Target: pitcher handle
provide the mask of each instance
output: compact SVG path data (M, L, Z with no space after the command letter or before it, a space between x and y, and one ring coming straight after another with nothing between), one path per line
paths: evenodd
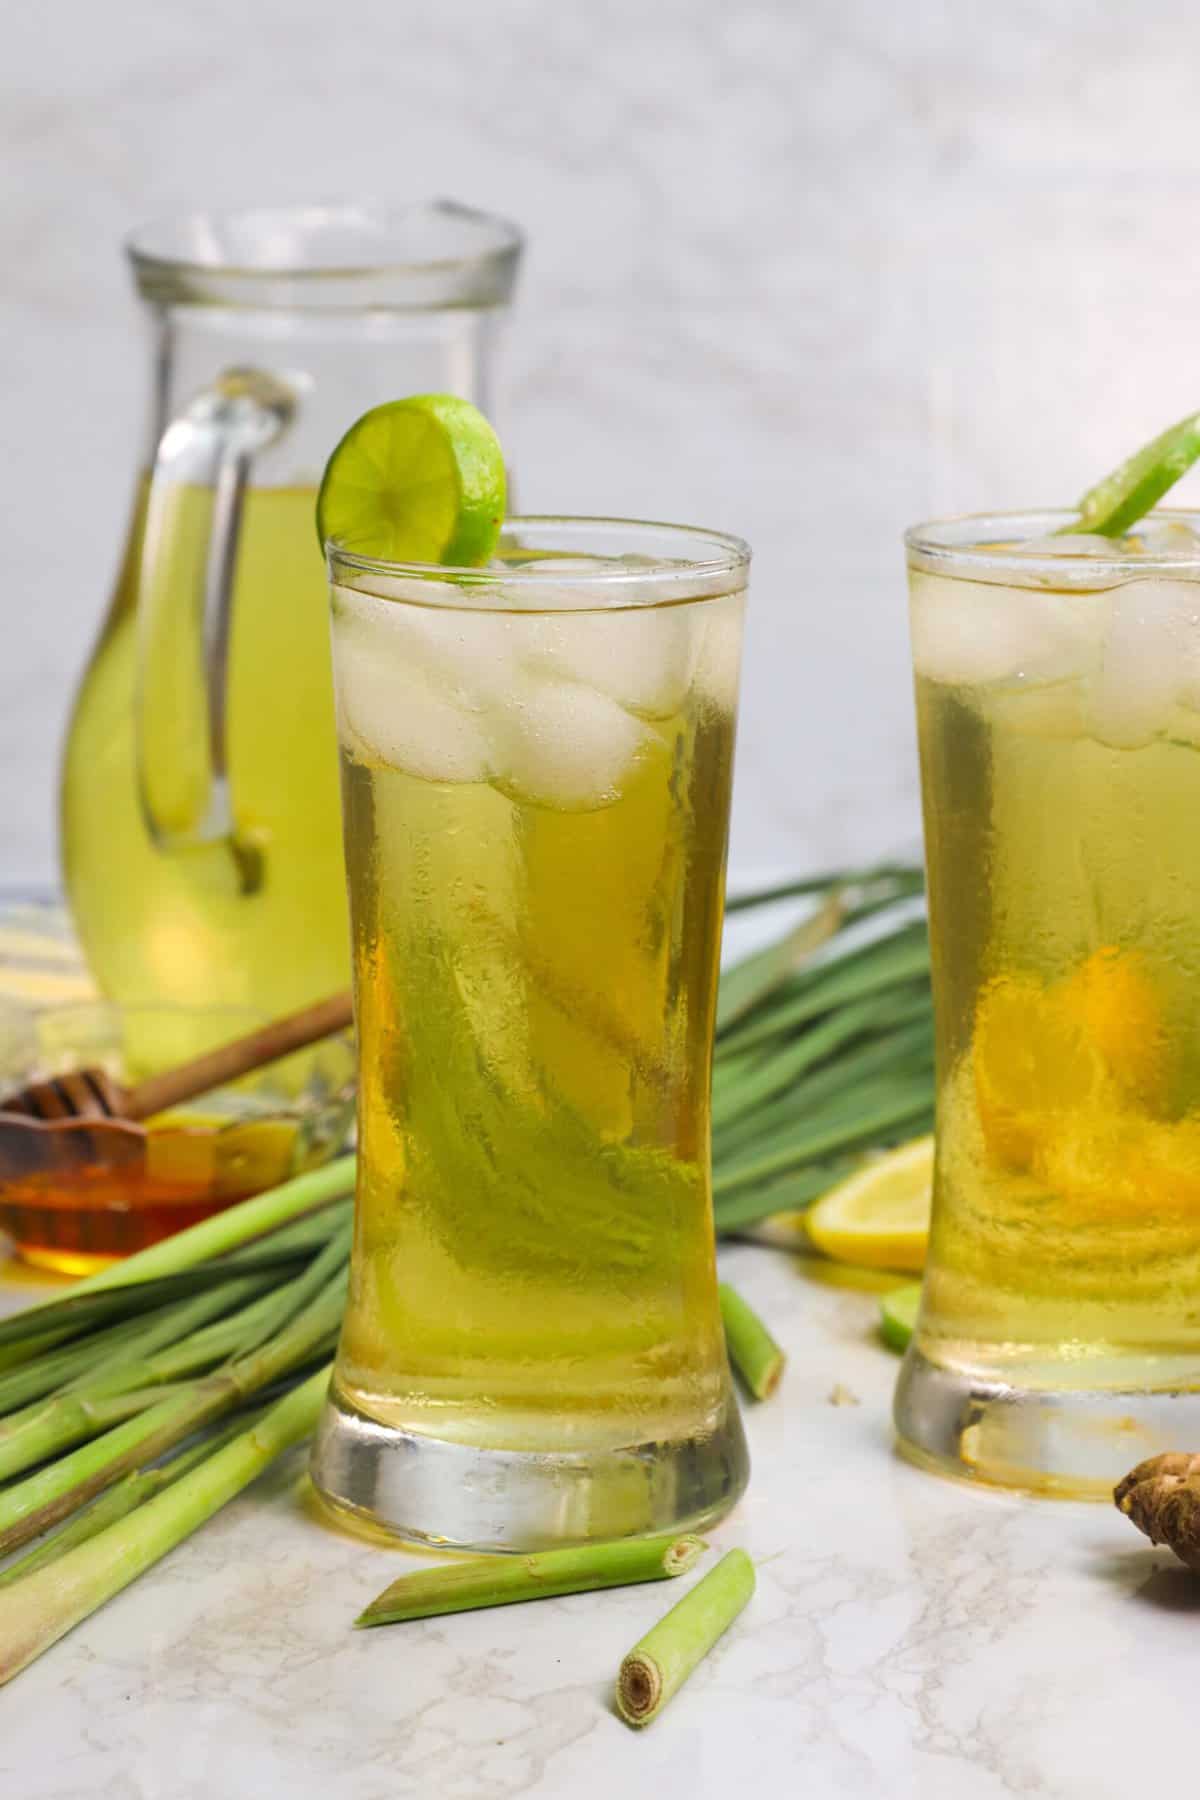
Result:
M166 428L158 444L151 476L137 589L137 669L134 728L138 789L147 830L158 848L170 852L225 842L233 853L243 888L259 885L261 857L237 836L228 755L228 710L233 591L243 502L253 459L284 433L296 410L296 394L276 377L254 369L232 368L199 395Z

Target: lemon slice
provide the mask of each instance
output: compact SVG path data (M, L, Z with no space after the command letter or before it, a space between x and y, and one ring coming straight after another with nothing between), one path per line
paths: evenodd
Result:
M873 1268L918 1271L924 1267L929 1229L933 1172L934 1142L932 1136L910 1141L863 1168L823 1195L806 1214L809 1240L825 1254L837 1260Z

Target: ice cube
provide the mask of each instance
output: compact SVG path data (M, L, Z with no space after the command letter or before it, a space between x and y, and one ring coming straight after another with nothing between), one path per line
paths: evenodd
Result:
M485 781L490 771L490 744L483 718L456 705L416 664L379 652L377 634L340 621L335 624L334 671L340 736L352 751L424 780L465 783Z
M518 628L519 653L530 669L594 688L632 712L649 719L664 719L678 711L686 698L695 667L701 626L698 607L683 605L667 608L626 608L539 618L527 635Z
M1138 524L1123 541L1123 545L1138 553L1162 559L1200 561L1200 538L1190 524L1180 519L1156 518L1152 516Z
M916 572L911 577L911 624L914 664L919 675L951 685L970 685L1024 677L1039 680L1059 680L1085 673L1097 654L1103 615L1102 604L1094 594L1059 594L1037 589L959 580Z
M705 604L702 616L702 640L694 678L697 690L720 711L732 713L737 705L742 654L744 598L738 593Z
M1200 622L1200 583L1150 578L1126 583L1110 594L1110 616L1100 665L1089 686L1088 721L1092 735L1111 748L1128 749L1140 747L1166 729L1173 706L1195 680Z
M517 692L491 714L496 784L519 800L567 811L592 811L612 803L639 758L661 739L651 728L604 693L580 683L526 677Z
M481 712L512 687L515 676L512 652L513 626L504 613L398 602L339 588L334 601L339 628L353 633L361 644L371 643L371 653L395 668L408 667L422 672L438 693L468 711Z
M1122 553L1113 539L1099 534L1066 532L1019 540L1014 547L1019 553L1058 559L1089 558L1112 559Z

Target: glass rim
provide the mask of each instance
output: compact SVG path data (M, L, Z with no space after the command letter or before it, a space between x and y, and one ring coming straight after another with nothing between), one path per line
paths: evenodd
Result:
M366 301L361 290L373 283L391 284L391 304L403 304L401 291L406 283L421 291L414 304L424 308L437 303L424 291L442 281L448 290L445 304L500 304L509 298L526 237L519 226L505 218L440 196L405 203L367 199L196 210L153 216L128 232L123 245L141 291L147 298L259 304L334 305L344 289ZM256 257L218 252L217 243L240 230L248 237L286 226L294 240L337 226L378 239L378 253L304 260L294 254ZM464 231L462 249L404 255L399 248L403 232L421 219ZM213 246L211 255L196 252L207 237ZM386 305L388 296L371 299ZM468 232L479 240L468 245Z
M630 604L650 605L672 600L713 598L744 587L751 558L750 545L735 535L696 526L604 515L518 514L505 519L501 537L529 535L529 549L548 561L466 567L380 559L356 552L334 539L326 540L325 549L331 580L337 585L340 571L378 581L418 583L426 591L442 586L461 592L518 590L529 596L534 611L539 591L549 600L555 589L610 594L619 605L622 594L632 591L638 595ZM674 558L662 554L632 566L616 552L587 551L587 536L597 538L607 533L629 540L626 552L636 551L639 539L678 540L696 553ZM537 546L537 536L552 536L556 530L568 534L579 532L579 545ZM548 565L571 555L595 557L594 567L565 569ZM519 552L524 546L519 541L512 547ZM548 604L547 610L563 610Z
M1111 555L1098 554L1082 547L1072 549L1072 537L1064 534L1062 552L1048 552L1043 543L1027 550L1019 540L1022 534L1039 540L1078 520L1077 508L1051 508L962 513L917 523L902 534L910 566L927 572L980 579L987 572L1018 575L1026 582L1034 580L1080 587L1101 587L1153 573L1200 577L1200 541L1194 554L1149 550L1137 552L1114 547ZM1200 536L1200 508L1165 507L1154 509L1131 527L1130 536L1151 522L1185 524Z

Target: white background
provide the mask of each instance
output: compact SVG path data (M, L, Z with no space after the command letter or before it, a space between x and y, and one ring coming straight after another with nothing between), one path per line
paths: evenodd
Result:
M0 500L3 507L4 654L0 658L0 880L52 875L54 766L68 698L105 604L141 443L144 355L118 240L142 218L180 209L326 197L448 195L517 217L532 239L509 358L509 435L527 509L636 512L732 529L752 539L757 557L735 820L734 867L783 869L913 846L918 829L899 532L915 516L967 507L1069 501L1128 447L1200 402L1200 130L1196 102L1200 14L1179 0L1009 0L1002 6L943 0L328 0L6 0L0 49Z

